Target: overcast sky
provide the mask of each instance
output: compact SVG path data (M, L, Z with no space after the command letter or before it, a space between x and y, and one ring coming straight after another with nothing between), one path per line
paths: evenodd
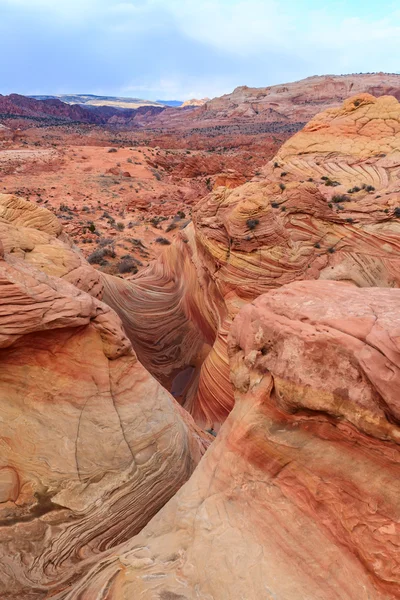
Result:
M129 96L153 99L185 99L193 97L215 96L232 91L238 85L262 86L296 80L315 74L383 71L400 72L400 5L398 1L378 0L194 0L0 0L0 93L7 94L13 92L24 94L79 93Z

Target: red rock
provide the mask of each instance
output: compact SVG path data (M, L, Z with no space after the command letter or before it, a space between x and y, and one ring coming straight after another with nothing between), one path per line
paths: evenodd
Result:
M0 473L0 597L5 598L44 598L57 581L76 578L81 560L127 539L141 529L190 475L209 442L190 417L145 369L138 360L116 314L96 297L103 293L98 274L70 245L57 220L49 211L19 199L1 196L0 201L0 231L2 242L0 264ZM92 296L76 286L92 291Z
M190 479L140 534L100 560L87 562L88 573L75 587L56 596L57 600L96 599L106 588L108 600L140 596L143 600L161 598L239 599L256 600L267 596L279 600L368 600L394 600L400 598L399 563L399 516L400 430L398 424L400 369L400 289L358 288L349 284L322 281L293 283L259 297L240 312L230 333L231 378L235 387L235 405L214 443Z

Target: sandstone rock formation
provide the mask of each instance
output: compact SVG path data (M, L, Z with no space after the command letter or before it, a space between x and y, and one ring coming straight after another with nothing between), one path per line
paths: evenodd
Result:
M204 97L206 98L199 99L195 99L195 98L188 100L184 101L181 106L181 108L187 107L189 106L193 106L198 107L196 106L201 106L210 100L208 97Z
M75 577L83 559L124 541L139 531L189 477L209 442L190 417L140 364L116 314L94 296L101 295L99 275L68 243L56 218L48 211L16 198L1 196L0 201L0 237L2 241L0 267L0 598L44 598L55 583Z
M61 585L57 600L90 600L103 597L114 600L122 598L224 600L272 598L278 600L394 600L400 598L399 561L400 428L398 391L400 383L400 289L359 288L342 282L313 281L293 283L259 297L240 312L230 333L231 376L235 389L235 406L215 441L189 481L136 538L105 555L71 591Z
M368 93L377 97L385 95L392 95L400 100L400 74L374 73L364 74L360 73L351 75L335 75L313 76L296 82L286 83L260 88L252 88L245 86L238 87L230 94L215 98L205 103L201 109L191 114L191 118L197 120L205 120L218 119L235 121L244 120L270 122L307 122L318 113L328 108L337 106L350 97L363 93Z
M18 258L50 275L62 278L94 296L101 299L103 288L101 274L92 268L73 245L69 239L63 232L61 223L49 210L37 206L21 198L5 194L0 194L0 237L5 253Z
M53 215L16 198L0 197L0 233L6 253L0 264L3 283L0 312L0 441L4 447L0 477L0 580L7 598L67 600L121 599L274 600L400 600L399 569L399 509L400 265L400 104L394 97L360 94L319 115L280 149L276 156L253 181L232 189L218 187L196 206L192 223L183 228L155 262L127 280L95 272L70 242ZM183 488L209 441L187 413L218 437ZM186 411L177 405L167 390L177 398Z
M182 244L166 250L163 258L128 283L115 284L128 290L108 302L119 312L118 303L129 304L122 318L138 353L147 368L160 379L160 364L171 373L193 366L192 380L181 400L200 424L217 429L233 407L233 395L229 380L226 340L232 319L243 304L270 290L293 281L306 279L341 280L354 282L358 286L398 287L400 282L399 236L400 232L400 199L398 188L400 173L400 103L392 96L377 98L364 94L345 101L342 107L320 114L285 144L259 177L235 189L218 188L197 204L193 216L193 225L182 230ZM138 297L137 287L144 289L153 302L152 315L157 314L158 323L154 331L138 308L145 305L145 296ZM198 372L199 360L208 349L201 342L214 346ZM181 333L178 322L188 331L191 327L188 321L195 325L193 336ZM165 302L167 290L175 289L174 301ZM127 316L130 309L133 313L131 328ZM144 358L145 346L149 359Z

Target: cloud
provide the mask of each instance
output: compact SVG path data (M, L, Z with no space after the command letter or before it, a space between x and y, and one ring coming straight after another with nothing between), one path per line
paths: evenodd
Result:
M394 71L399 68L400 12L390 0L371 3L360 0L327 0L322 4L317 0L218 0L84 0L0 0L0 92L40 93L83 92L142 95L152 98L186 98L196 96L213 96L228 92L238 85L261 86L298 79L314 74L371 71Z

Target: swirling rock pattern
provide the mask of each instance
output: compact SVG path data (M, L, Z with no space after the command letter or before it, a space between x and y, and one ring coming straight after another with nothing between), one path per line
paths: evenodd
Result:
M225 600L272 598L278 600L394 600L400 598L399 556L400 478L399 425L400 343L400 289L359 288L342 282L312 281L291 283L261 296L243 308L231 327L229 346L232 379L235 390L235 405L215 441L189 481L136 538L102 557L71 592L61 588L56 600L88 600L105 597L110 600L123 598Z
M0 598L44 598L55 583L71 580L78 574L80 561L127 539L139 531L189 477L208 443L205 435L195 425L191 418L140 364L115 312L97 299L65 280L79 270L80 263L89 275L90 266L78 257L74 268L73 250L49 234L61 233L48 211L36 213L27 203L3 198L0 227L4 246L1 250L0 271ZM50 271L59 268L65 279L46 275L32 265L42 261Z
M400 282L400 194L398 184L400 177L400 103L393 97L386 96L376 99L366 93L345 101L341 108L331 109L317 116L300 132L283 145L274 160L265 167L261 177L233 190L220 188L197 204L194 219L199 255L226 304L229 315L233 317L242 304L269 290L296 280L315 279L351 281L360 286L398 287ZM223 348L224 335L220 328L217 334L218 359L215 363L216 353L210 353L203 367L199 385L201 390L220 388L227 390L225 404L233 407L233 395L229 388L229 372L227 356ZM221 421L221 413L211 394L200 393L198 410L206 421Z
M16 257L50 275L62 278L101 300L103 289L101 278L101 274L90 266L62 230L62 226L54 214L48 210L25 200L11 195L0 194L0 236L5 252Z
M185 229L176 245L167 249L160 259L128 282L105 278L105 299L120 315L141 362L167 389L172 389L175 377L192 369L187 383L177 396L200 424L217 429L233 407L233 391L230 383L226 341L231 321L243 304L270 290L297 280L340 280L353 282L358 286L398 287L400 280L400 194L397 186L400 176L400 103L392 96L383 96L377 99L368 94L361 94L345 101L341 107L330 109L319 115L282 147L275 158L265 167L261 176L235 189L220 187L200 201L194 212L193 224Z

